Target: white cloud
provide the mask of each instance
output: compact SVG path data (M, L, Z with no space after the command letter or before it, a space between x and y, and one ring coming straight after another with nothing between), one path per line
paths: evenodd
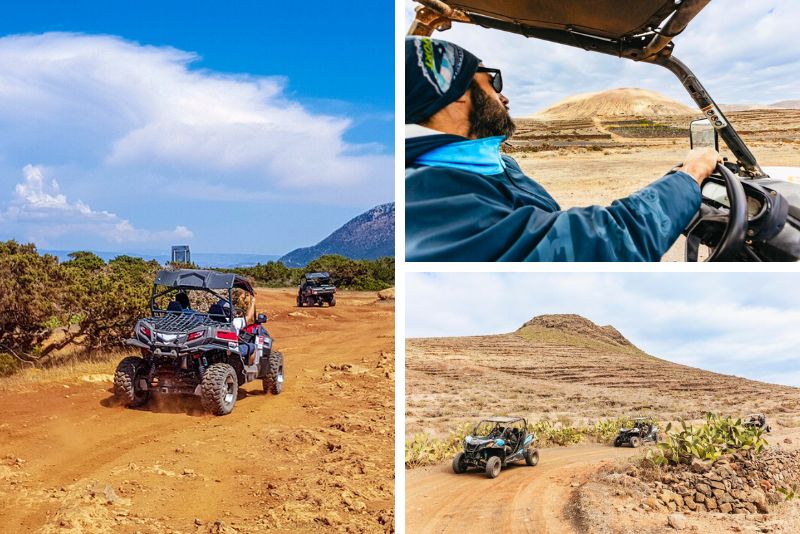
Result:
M77 179L101 179L131 190L130 181L147 181L146 186L158 185L161 191L215 199L220 188L230 197L257 198L262 195L344 202L385 201L392 190L392 156L376 154L373 146L360 146L343 140L352 120L310 112L285 94L285 78L230 75L192 68L197 55L167 47L144 46L112 36L48 33L39 35L19 35L0 38L0 134L10 140L7 152L30 161L45 161L50 165L78 165L83 172Z
M800 97L800 81L796 74L800 69L800 45L796 38L796 22L800 16L800 3L790 0L767 0L759 2L740 2L733 0L716 0L705 7L682 34L675 38L675 54L692 68L718 103L766 103ZM639 63L508 33L454 22L452 29L444 32L435 32L434 37L453 41L474 53L489 66L501 68L513 115L525 116L544 108L567 96L577 93L620 87L639 87L659 91L688 104L692 102L676 78L661 67ZM406 0L407 21L413 17L413 2Z
M45 247L54 238L67 234L77 234L97 236L111 243L163 243L175 240L187 240L193 237L193 232L184 226L177 226L172 230L150 231L135 227L127 220L107 211L96 211L80 200L71 203L61 192L57 180L45 180L44 169L40 166L26 165L23 170L24 181L15 185L15 196L6 211L0 211L0 222L12 221L23 228L27 238Z
M800 311L797 307L800 293L792 273L507 273L450 273L444 274L410 273L407 277L406 335L412 337L493 334L513 331L533 316L551 313L578 313L601 325L612 324L635 344L649 353L672 361L719 372L792 385L800 385L800 363L796 358L796 349L800 344Z

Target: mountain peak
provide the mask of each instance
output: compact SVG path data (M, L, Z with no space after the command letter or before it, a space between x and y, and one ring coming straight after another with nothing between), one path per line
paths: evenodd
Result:
M522 331L540 328L545 329L559 330L571 335L577 335L589 338L600 342L623 347L633 347L632 343L623 336L617 329L610 325L600 326L585 317L575 314L548 314L535 317L523 324L518 331Z
M395 205L393 202L379 205L353 218L314 246L295 249L278 260L288 267L302 267L320 256L327 254L338 254L353 259L375 259L382 256L394 256Z

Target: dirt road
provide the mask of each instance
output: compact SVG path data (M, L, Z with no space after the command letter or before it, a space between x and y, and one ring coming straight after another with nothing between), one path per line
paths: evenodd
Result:
M278 396L262 394L260 381L243 386L233 413L220 418L204 414L195 398L155 402L143 409L130 410L114 405L108 375L76 377L71 383L36 384L19 391L0 391L0 532L232 532L337 530L383 532L393 525L393 447L394 301L381 301L372 292L339 292L336 308L295 308L293 290L258 290L259 310L269 314L268 329L285 357L287 377L284 392Z
M639 450L627 448L614 448L603 444L563 448L541 449L539 464L533 468L524 464L509 466L495 479L489 479L480 471L471 471L462 475L453 474L449 463L406 472L406 527L408 532L420 533L503 532L523 532L539 534L565 534L577 531L570 518L568 507L574 483L581 483L606 460L638 454Z

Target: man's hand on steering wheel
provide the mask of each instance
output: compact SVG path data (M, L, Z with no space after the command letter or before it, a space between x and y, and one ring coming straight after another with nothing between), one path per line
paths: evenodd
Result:
M683 164L680 170L692 176L699 185L713 172L716 167L717 163L721 162L721 158L718 152L711 148L697 148L689 151L684 159Z

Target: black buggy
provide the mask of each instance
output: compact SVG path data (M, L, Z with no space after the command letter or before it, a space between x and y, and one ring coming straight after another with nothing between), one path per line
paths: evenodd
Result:
M699 212L684 230L686 261L696 261L707 251L706 261L800 261L800 167L762 167L731 123L693 72L673 54L677 44L673 41L711 0L638 0L634 3L610 0L415 0L419 5L408 34L430 36L435 30L446 31L455 22L508 32L662 67L674 74L696 104L704 118L690 123L690 146L718 146L721 137L736 160L718 164L715 172L701 184L702 201Z
M250 282L237 275L205 270L184 269L175 271L160 271L154 283L150 301L151 316L138 320L132 337L124 342L128 345L140 349L141 356L123 358L117 367L114 378L114 393L121 404L132 407L144 405L153 393L199 395L203 408L217 416L232 412L240 385L261 378L265 393L281 394L284 381L284 365L282 353L273 350L273 340L263 326L267 319L264 314L255 315L255 295ZM237 307L235 303L250 300L249 310ZM251 324L246 324L246 315L256 320Z
M743 423L745 427L758 428L767 433L771 432L771 427L766 421L766 416L762 413L754 413L756 414L751 414L746 417Z
M520 417L492 417L480 421L475 427L470 435L465 437L463 444L465 451L457 453L452 462L453 471L458 474L466 472L471 467L483 469L489 478L495 478L499 475L501 468L507 466L509 462L525 460L526 464L530 466L536 466L539 460L539 452L534 446L535 437L534 433L529 433L526 420Z
M624 445L628 445L636 449L644 443L657 443L658 439L658 428L651 419L643 417L638 417L633 419L633 423L631 428L621 428L617 436L614 441L614 447L619 447Z
M335 295L336 291L336 287L330 283L330 274L326 272L305 273L303 282L298 289L297 306L302 308L304 305L315 306L321 306L325 303L332 307L336 305Z

